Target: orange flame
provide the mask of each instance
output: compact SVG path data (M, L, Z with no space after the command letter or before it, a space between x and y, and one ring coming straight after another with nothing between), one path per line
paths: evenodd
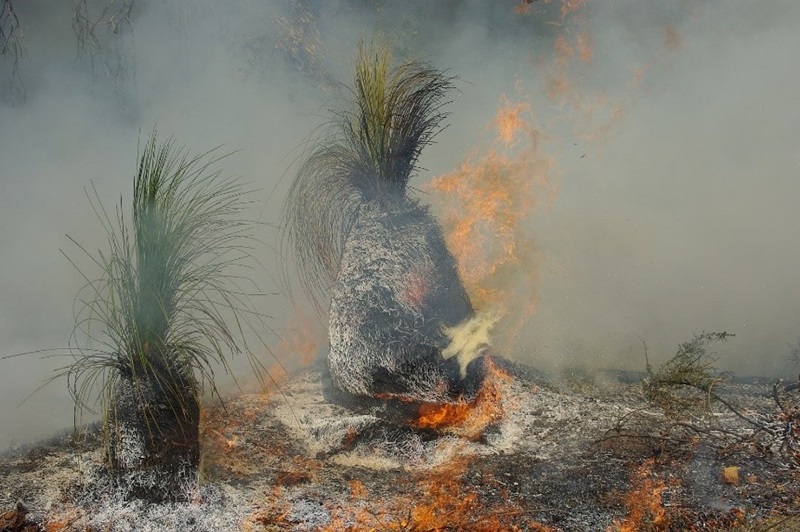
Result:
M680 37L677 30L671 26L667 26L664 31L664 45L666 49L670 52L674 52L678 48L680 44Z
M580 10L586 4L586 0L561 0L561 6L560 10L562 17L566 17L570 13ZM526 14L531 10L531 5L535 0L520 0L518 4L515 7L514 12L520 14ZM543 3L548 4L552 0L544 0Z
M288 320L292 326L283 337L279 347L282 359L288 362L289 366L305 367L313 363L323 342L324 334L317 320L313 319L307 312L295 309L294 316Z
M314 319L310 314L296 308L291 316L287 321L289 325L280 335L280 342L277 348L271 353L273 361L266 371L265 383L267 394L279 386L292 370L309 366L315 361L321 346L327 341L327 337L318 320Z
M574 53L574 49L570 44L565 35L559 35L556 39L554 44L555 58L556 65L563 67L567 66Z
M526 309L523 320L534 310L537 289L535 272L537 268L536 248L525 224L544 195L551 204L558 189L551 183L555 169L555 160L539 151L543 135L534 127L531 106L527 103L512 103L502 96L501 106L494 121L496 140L484 153L472 152L456 171L435 178L429 186L444 209L443 219L448 247L457 259L460 274L476 308L492 307Z
M65 507L46 517L43 524L45 530L55 532L67 532L73 529L74 525L86 512L81 508L67 504Z
M212 430L212 432L223 440L229 450L233 448L237 443L238 439L238 435L234 435L233 438L228 438L222 433L216 430Z
M526 14L530 11L532 0L520 0L514 9L515 13L520 14Z
M348 482L351 492L351 496L356 499L363 499L367 494L366 488L362 482L356 479L352 479Z
M364 500L369 494L369 490L359 481L350 481L351 494L360 504L347 508L332 508L333 520L324 530L370 531L453 530L495 531L499 530L518 531L524 530L549 531L553 530L535 522L528 522L521 526L513 522L523 511L514 501L502 498L495 501L482 500L479 494L462 480L470 464L468 458L462 457L446 465L414 475L412 493L403 496L386 498L382 492L379 498L373 495L369 507L365 507Z
M577 35L576 40L576 46L578 50L578 53L582 61L586 63L590 63L592 61L593 55L591 39L591 35L586 33L582 33Z
M668 524L667 514L662 501L662 493L666 488L664 482L658 479L652 478L652 468L655 460L650 459L639 466L633 473L633 488L627 495L625 500L628 511L628 517L621 521L615 519L613 530L621 532L635 532L641 530L665 530Z
M561 13L562 17L565 17L569 14L577 11L583 8L586 3L586 0L561 0Z
M495 365L491 358L487 357L486 362L487 374L474 400L447 404L423 403L419 409L419 417L415 420L414 425L420 428L447 429L469 439L475 439L479 437L487 426L503 417L504 411L500 388L501 383L509 380L510 376Z

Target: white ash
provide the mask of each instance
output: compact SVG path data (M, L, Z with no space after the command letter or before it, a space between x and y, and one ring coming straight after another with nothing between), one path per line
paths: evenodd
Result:
M114 450L116 459L120 467L124 469L135 469L143 463L146 457L146 446L143 433L141 429L137 424L125 422L123 419L115 419L116 424L114 428Z
M198 532L228 530L238 530L248 510L238 500L238 496L223 492L220 488L213 486L194 486L187 495L190 502L146 503L139 499L125 500L121 494L111 491L97 501L82 505L86 510L86 520L80 524L91 530L107 530L111 532L153 532L167 530L190 530Z
M309 369L290 378L282 387L283 393L268 398L250 395L228 401L232 417L259 408L256 416L246 415L247 422L231 430L241 436L230 450L220 446L213 459L224 467L211 471L208 482L186 481L182 502L146 503L129 499L129 492L104 471L104 457L99 444L84 450L63 442L34 449L32 453L0 457L5 482L0 497L0 508L11 507L20 497L34 514L72 524L73 529L94 531L173 530L256 531L273 530L270 519L283 519L277 529L314 530L331 523L334 508L363 504L350 496L345 478L367 479L422 475L436 467L472 457L470 464L486 464L486 472L518 462L537 474L535 481L521 477L512 479L531 504L571 496L569 519L544 505L537 515L546 520L560 516L563 530L592 530L588 523L610 523L626 510L581 505L583 484L573 486L574 467L591 467L601 484L627 490L627 461L592 463L592 444L626 415L639 413L656 423L664 423L664 415L645 406L639 386L620 386L618 390L582 389L593 397L569 390L562 391L521 378L498 381L505 416L489 429L480 443L451 435L435 437L408 428L393 430L392 425L378 415L353 411L325 400L321 372ZM717 495L731 492L715 476L717 472L698 455L699 463L692 463L686 477L688 484L679 495L697 504L717 504ZM770 412L770 398L763 388L739 386L736 396L759 411ZM722 413L713 421L743 435L748 431L733 414ZM298 469L302 479L286 485L276 484L277 474ZM241 460L247 467L223 468Z
M330 512L326 509L323 501L304 498L299 498L295 500L291 500L291 509L285 519L294 525L293 530L300 532L313 531L330 524L331 520Z
M448 250L440 227L427 208L412 200L405 198L388 206L374 202L366 202L359 208L357 218L348 232L336 281L332 287L329 320L330 353L328 359L332 378L339 389L355 395L374 397L380 394L389 394L419 401L439 402L453 400L460 392L458 361L442 358L442 351L451 343L444 330L470 319L474 313L457 271L455 260Z

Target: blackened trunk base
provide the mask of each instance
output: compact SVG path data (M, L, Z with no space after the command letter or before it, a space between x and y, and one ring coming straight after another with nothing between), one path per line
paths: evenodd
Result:
M151 377L136 379L129 376L121 376L117 382L107 422L107 448L109 464L113 472L120 477L120 486L125 488L128 496L153 501L176 500L186 497L187 486L196 482L199 463L199 406L193 383L185 378L171 378L168 387Z

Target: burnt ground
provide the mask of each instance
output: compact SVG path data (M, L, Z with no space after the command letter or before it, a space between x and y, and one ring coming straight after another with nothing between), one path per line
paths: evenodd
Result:
M800 473L781 441L780 424L773 423L777 409L769 382L741 382L726 385L724 395L747 419L763 421L763 431L724 408L701 416L669 417L645 401L638 378L629 374L577 375L557 383L525 368L509 367L512 376L496 377L497 393L489 399L502 408L502 416L476 408L474 415L487 415L477 432L459 425L452 428L422 429L407 420L410 408L378 402L342 402L331 394L323 369L305 369L288 378L274 394L246 394L209 405L203 412L202 480L199 486L187 486L187 501L149 505L120 496L123 491L105 474L96 427L79 441L67 434L0 456L0 510L12 509L19 499L31 510L26 522L48 531L205 530L685 530L800 530Z

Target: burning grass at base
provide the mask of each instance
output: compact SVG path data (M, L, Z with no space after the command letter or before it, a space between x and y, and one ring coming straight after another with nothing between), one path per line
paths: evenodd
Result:
M510 376L496 365L488 356L485 362L486 370L484 379L476 396L470 401L461 401L451 404L444 404L424 403L419 407L418 418L412 422L413 426L424 429L432 429L455 434L468 439L474 440L480 438L486 428L490 425L498 422L504 416L504 410L501 386L503 382L508 382Z
M652 475L651 471L653 464L653 460L649 460L636 467L632 475L632 487L624 499L629 512L625 519L614 523L614 528L622 532L634 532L640 530L655 529L666 524L666 511L663 505L662 494L667 487L663 481Z
M279 393L241 395L204 408L202 431L203 462L201 483L190 487L186 502L145 505L117 497L111 487L97 482L96 469L102 461L97 441L78 445L65 441L0 458L4 490L0 495L0 509L11 508L19 497L54 530L244 530L256 532L287 530L624 530L626 526L642 530L737 530L759 530L760 523L778 523L795 511L800 501L800 481L797 472L765 462L752 446L716 448L707 437L699 436L686 444L654 439L612 438L596 443L624 415L641 410L645 401L641 385L608 383L606 389L558 390L541 381L534 381L510 367L508 376L495 380L504 414L478 440L397 424L375 405L344 407L325 398L325 371L315 366L288 375ZM759 410L773 408L770 385L730 385L725 391ZM663 428L666 420L653 411L641 430ZM740 484L725 483L723 469L738 466ZM732 430L740 430L734 415L721 415L721 423Z
M502 530L553 530L534 521L516 525L515 520L525 513L523 508L513 500L487 501L483 495L468 484L465 478L471 460L462 458L427 472L413 475L409 480L413 487L409 492L387 498L380 492L369 492L359 480L352 483L352 506L332 508L332 521L325 531L344 530L394 531L448 530L472 530L479 531Z

